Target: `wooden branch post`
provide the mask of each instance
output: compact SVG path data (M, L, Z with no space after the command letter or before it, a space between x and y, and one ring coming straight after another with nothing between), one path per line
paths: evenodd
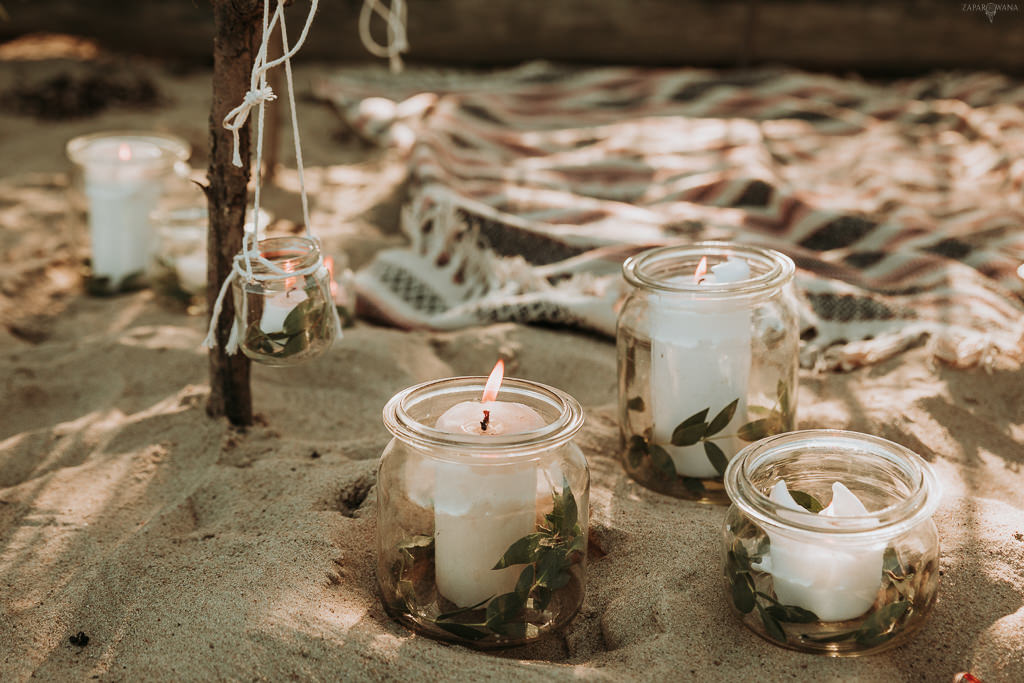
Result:
M248 123L240 132L240 153L243 164L241 168L232 165L232 134L221 125L227 113L242 101L248 89L250 74L261 34L262 4L255 0L212 0L215 32L214 45L213 95L210 118L211 149L207 191L209 223L207 244L208 264L207 304L211 313L221 285L230 272L233 257L241 250L248 197L247 188L250 172L250 127ZM250 360L240 352L230 356L224 353L234 319L234 302L230 291L224 299L222 314L216 328L217 346L208 353L211 392L206 412L213 417L225 416L235 425L251 425L253 420L250 384Z

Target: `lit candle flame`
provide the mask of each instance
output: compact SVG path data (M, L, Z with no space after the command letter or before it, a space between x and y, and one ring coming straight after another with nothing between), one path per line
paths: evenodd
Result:
M499 359L488 377L482 397L482 402L492 402L496 400L504 374L504 364L503 360Z
M118 149L118 157L120 161L126 162L131 160L132 154L130 145L126 143L121 143Z
M707 257L703 255L694 273L694 283L700 284L703 280L706 274L708 269L707 264Z
M264 258L273 261L284 259L288 259L291 255L288 251L263 251L260 255ZM298 288L300 281L300 277L287 277L284 281L285 296L289 298L292 291ZM279 266L283 271L290 272L296 268L292 262L287 260Z

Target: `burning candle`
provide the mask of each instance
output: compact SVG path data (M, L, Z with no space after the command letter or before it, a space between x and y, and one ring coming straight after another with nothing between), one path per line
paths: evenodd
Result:
M435 570L438 589L443 596L460 607L470 606L494 596L512 591L522 567L493 570L494 566L513 542L533 532L536 525L537 465L533 462L495 467L491 465L476 466L459 463L437 462L434 469L435 549ZM497 400L504 370L503 362L499 360L487 381L481 401L464 401L449 408L437 420L435 428L449 433L491 436L518 434L545 426L543 418L530 407L520 403Z
M189 152L188 145L177 138L168 136L123 134L102 134L77 138L68 143L68 156L83 168L83 189L88 202L89 225L92 245L92 268L94 277L108 279L112 287L117 288L127 276L147 270L154 243L149 217L161 193L163 181L176 162L185 160Z
M798 606L813 612L823 621L842 621L855 618L865 613L875 601L881 584L885 544L828 546L794 540L790 537L769 531L770 549L759 569L772 573L776 596L781 603ZM837 518L869 515L868 511L858 498L840 481L832 484L833 497L829 505L819 512L819 516ZM772 487L770 499L785 508L806 513L789 492L783 479Z
M719 474L708 458L702 445L669 446L675 428L690 416L706 408L708 421L729 404L739 399L733 419L719 432L724 436L714 441L729 457L742 447L737 438L730 434L746 415L747 387L751 361L750 309L743 305L731 305L724 301L681 300L674 296L657 295L652 305L651 320L651 390L654 443L662 444L671 457L678 475L699 478L715 477ZM722 284L750 278L750 267L745 260L731 257L707 271L707 257L701 259L692 279L700 285Z

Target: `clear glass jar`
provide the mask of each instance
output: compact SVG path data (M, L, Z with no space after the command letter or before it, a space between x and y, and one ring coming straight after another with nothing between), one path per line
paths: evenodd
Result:
M927 462L906 448L875 436L836 430L807 430L771 437L746 447L729 465L724 480L733 505L727 513L722 536L722 558L727 597L745 625L764 638L787 648L835 656L854 656L882 650L902 642L921 626L935 602L939 580L939 538L931 517L940 499L936 477ZM785 486L789 499L778 490Z
M175 307L183 308L191 315L206 313L207 267L207 236L208 214L207 200L199 184L204 171L194 177L187 173L169 181L163 196L150 216L157 242L151 276L152 287L162 301ZM264 228L272 221L272 214L260 208L260 226ZM255 229L250 208L244 228L245 235L250 235Z
M189 174L170 181L167 189L150 216L157 242L154 256L152 282L153 288L164 301L180 303L191 314L204 313L207 278L206 238L208 218L206 198L199 184L193 181Z
M480 400L485 378L463 377L427 382L395 394L384 409L384 423L394 436L382 454L378 470L377 574L383 605L394 618L423 635L483 648L516 645L533 641L569 622L581 605L585 587L589 494L589 472L585 458L572 439L584 422L578 402L560 390L524 380L506 378L497 401L518 403L539 414L541 426L520 433L484 434L457 433L434 426L455 405Z
M136 288L145 282L156 244L150 216L166 186L190 155L190 144L176 136L152 132L113 131L76 137L67 143L66 154L75 163L73 205L87 213L91 245L91 274L86 286L90 293L101 294Z
M264 364L281 366L308 360L320 355L329 348L335 338L335 325L332 310L333 303L330 292L330 277L327 267L321 262L320 267L310 274L281 278L247 280L239 276L233 282L236 322L239 335L239 346L246 356ZM258 242L261 255L280 269L297 272L311 267L321 260L319 244L312 238L287 236L266 238ZM255 276L269 276L273 273L258 261L254 261L252 266Z
M623 464L628 474L646 487L676 497L711 503L727 503L721 478L730 459L747 443L795 427L799 331L797 303L792 283L795 264L778 251L722 242L706 242L647 250L624 262L624 278L634 287L619 312L617 328L618 408Z

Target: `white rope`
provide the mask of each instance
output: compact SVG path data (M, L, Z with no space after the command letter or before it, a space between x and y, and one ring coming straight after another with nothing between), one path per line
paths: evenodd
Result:
M319 0L311 0L311 7L302 31L295 45L290 51L285 49L281 57L269 62L266 61L270 33L283 17L285 0L278 0L277 7L268 24L269 0L264 0L264 28L263 39L255 61L250 80L250 88L240 105L228 113L223 122L224 127L232 131L234 144L233 164L240 167L242 165L239 152L239 131L244 125L252 108L276 97L270 88L265 86L265 80L262 80L263 87L258 87L266 72L282 63L290 60L302 47L308 35L309 30L318 7Z
M265 112L265 100L260 102L257 119L255 181L253 219L253 228L251 242L248 232L243 231L243 253L247 255L245 259L246 273L251 283L253 277L252 266L252 260L248 255L258 246L260 230L260 215L262 179L262 165ZM263 31L260 49L258 53L251 78L251 84L257 78L256 73L258 72L259 90L266 91L271 90L267 84L266 70L257 68L256 64L266 62L270 36L273 23L268 21L269 9L269 0L264 0L262 26ZM278 0L277 10L274 15L274 20L283 19L283 2ZM236 145L234 157L238 158L238 150Z
M358 25L360 38L365 48L374 56L388 58L390 68L393 73L401 72L403 65L401 54L409 50L406 31L407 11L405 0L391 0L390 7L384 5L382 0L364 0L360 13ZM373 38L370 27L374 12L385 21L387 32L386 45L382 45Z
M223 122L225 128L232 131L234 147L233 164L240 167L239 133L254 106L258 106L256 140L256 177L253 212L254 230L244 235L242 251L233 258L231 271L220 288L211 317L208 333L202 344L209 348L216 347L216 326L222 312L224 298L236 279L241 278L249 283L279 280L316 274L316 280L330 308L337 339L342 336L340 318L330 292L330 277L324 277L321 269L326 270L319 241L312 234L294 91L294 81L290 60L304 44L317 9L319 0L311 0L311 7L302 31L294 47L289 49L284 7L286 0L277 0L277 8L271 17L269 10L269 0L264 0L263 35L250 78L250 88L240 105L228 113ZM260 249L260 211L265 103L277 98L267 83L267 71L283 63L285 68L303 216L307 238L313 242L318 257L313 264L298 270L285 270L263 256ZM282 56L268 63L267 56L270 34L279 23L282 39ZM233 325L225 350L230 356L237 351L240 332L236 321ZM252 269L254 260L270 272L257 273ZM243 297L243 310L247 310L246 297Z
M246 92L243 103L229 112L224 121L224 127L232 131L233 139L233 158L232 163L237 167L242 166L239 148L240 144L240 138L239 131L245 124L252 108L257 105L261 105L268 101L272 101L277 98L270 87L266 87Z
M300 132L297 123L297 116L294 90L293 75L290 60L284 60L289 103L292 124L294 149L296 157L297 171L300 189L300 195L303 217L307 236L311 236L310 219L307 193L304 178L304 167L301 148ZM281 20L282 48L286 54L288 50L288 39L284 16L282 13Z

